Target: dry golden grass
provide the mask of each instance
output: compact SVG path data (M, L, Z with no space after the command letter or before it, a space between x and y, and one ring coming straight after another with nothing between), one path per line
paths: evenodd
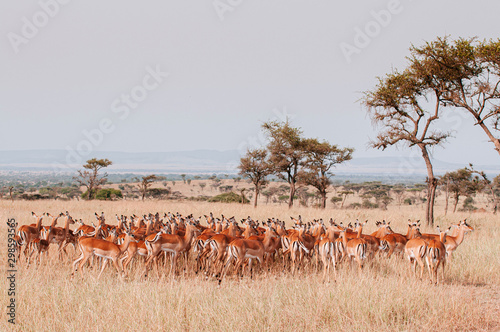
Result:
M129 280L121 281L116 277L116 273L109 265L100 280L96 280L98 270L85 268L83 281L78 275L73 279L69 278L72 260L76 254L70 249L70 258L59 261L53 248L48 262L38 267L32 266L26 268L24 262L18 264L17 282L17 326L9 325L4 312L0 330L39 331L109 331L132 330L156 331L199 330L260 330L272 331L289 330L333 330L338 328L355 331L384 330L433 331L500 330L500 247L498 226L500 217L489 214L450 214L445 218L440 210L436 213L438 225L447 225L467 217L476 231L467 235L465 240L455 253L453 261L447 266L445 281L437 286L429 284L427 274L422 282L410 274L407 261L394 257L390 260L377 258L360 274L355 266L340 266L337 282L323 283L320 274L310 267L295 276L282 272L278 266L269 273L259 272L255 279L228 277L219 288L215 280L208 280L189 271L174 278L163 275L159 280L153 272L147 281L140 279L143 262L134 262ZM75 202L47 201L29 202L0 200L0 219L5 222L8 217L15 217L20 224L32 223L31 211L56 213L68 210L75 217L91 222L94 212L104 211L113 224L115 213L127 215L169 211L198 216L211 212L241 219L249 215L260 220L271 217L289 220L289 216L301 215L305 219L334 217L337 221L370 220L365 233L373 232L375 220L389 219L395 231L406 232L406 220L423 218L423 207L392 207L386 211L376 210L364 211L300 208L289 210L284 206L263 205L255 209L247 205L157 201ZM6 250L7 233L5 223L0 236L0 245ZM8 303L7 285L0 291L2 304ZM2 270L6 265L6 255L2 255ZM432 231L424 226L423 231Z

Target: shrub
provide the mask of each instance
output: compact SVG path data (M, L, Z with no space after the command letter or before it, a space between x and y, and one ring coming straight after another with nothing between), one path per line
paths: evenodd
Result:
M209 201L210 197L211 196L198 195L200 196L194 197L196 196L189 197L188 200L193 201Z
M359 203L355 202L356 203L352 203L347 206L348 209L358 209L362 207L363 206Z
M241 203L243 198L245 204L247 204L251 201L233 192L229 192L231 193L224 193L213 197L208 200L208 202L219 202L230 203L234 202Z
M166 199L170 195L171 191L170 189L166 188L149 188L146 195L148 197L160 199Z
M112 200L118 198L123 198L121 190L119 190L111 188L107 188L105 189L100 189L97 193L95 198L99 200Z
M378 208L379 206L378 204L374 203L373 203L367 199L364 199L362 203L362 207L366 209L371 209Z

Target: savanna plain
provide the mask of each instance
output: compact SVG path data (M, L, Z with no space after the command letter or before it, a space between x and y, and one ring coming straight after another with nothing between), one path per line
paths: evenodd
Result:
M69 256L59 259L55 245L49 249L49 258L40 265L32 264L28 267L22 256L17 264L16 287L16 325L9 324L4 310L0 330L5 331L278 331L286 330L309 331L330 331L338 329L353 331L490 331L500 330L500 245L499 234L500 216L489 213L448 213L445 217L442 207L437 207L435 224L445 227L465 219L474 229L465 239L446 266L445 277L439 285L431 284L426 270L422 281L411 272L406 258L378 256L367 262L362 272L353 264L342 263L338 268L336 281L324 282L321 272L311 263L293 275L278 262L269 270L257 267L253 278L230 275L219 285L216 279L195 273L192 253L186 270L172 276L167 268L160 267L160 278L154 273L143 279L144 259L135 259L129 269L129 277L121 281L112 265L108 267L98 281L98 268L85 268L83 280L78 273L70 279L71 265L79 253L68 247ZM234 216L238 221L251 215L256 221L274 217L284 221L291 227L290 216L301 216L306 221L320 218L348 222L369 220L362 232L369 234L376 230L375 221L390 220L393 231L405 234L408 220L424 219L424 206L389 206L388 210L321 209L260 204L256 209L248 205L184 201L16 201L0 200L0 218L2 222L0 244L3 249L1 268L5 277L7 264L7 219L14 217L20 225L34 223L31 212L56 214L67 211L75 218L82 219L88 224L95 219L94 212L104 212L108 223L116 223L115 215L175 212L196 217L208 214ZM1 290L1 304L9 303L6 279ZM422 232L436 233L435 229L422 224ZM207 225L203 216L200 223Z

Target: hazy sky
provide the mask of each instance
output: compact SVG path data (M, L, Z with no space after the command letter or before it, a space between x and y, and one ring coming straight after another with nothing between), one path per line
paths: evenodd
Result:
M375 87L376 79L395 68L404 68L410 45L433 40L438 36L498 38L500 1L466 1L373 1L258 1L221 0L215 1L69 1L43 0L38 2L2 1L0 5L0 101L1 123L0 150L35 149L89 149L93 151L168 151L206 149L229 150L260 144L260 126L263 121L290 116L294 125L302 128L306 136L321 138L340 145L354 147L358 157L409 154L408 149L376 151L367 148L367 142L377 134L359 101L361 92ZM445 128L455 130L455 136L445 146L434 151L435 158L458 163L495 164L500 160L480 128L474 127L469 116L463 112L463 117L451 114L441 123ZM356 51L346 56L341 45L355 47ZM359 31L368 31L369 35L361 38Z

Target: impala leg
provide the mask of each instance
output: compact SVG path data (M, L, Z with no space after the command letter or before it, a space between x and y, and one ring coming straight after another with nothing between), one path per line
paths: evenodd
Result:
M229 254L226 261L225 265L223 265L221 270L219 274L219 285L220 285L224 276L226 275L228 267L232 260L232 256L233 255Z
M78 258L73 262L72 267L72 271L71 275L74 275L74 273L76 270L76 266L78 263L79 262L84 258L84 254L82 253L79 258Z
M175 253L172 253L171 263L170 274L172 277L172 272L174 273L173 276L174 277L176 276L177 268L177 259L178 255L177 252L173 252Z
M97 279L100 279L100 277L104 270L108 262L108 259L104 259L103 264L102 262L102 267L99 274Z
M125 261L124 264L122 259L122 262L124 272L128 275L127 269L132 259L135 255L134 255L131 254L127 256Z
M82 279L84 278L83 273L83 265L87 262L91 255L86 256L80 263L79 266L80 272Z
M446 259L443 259L442 264L442 279L444 283L445 277L445 273Z
M420 279L421 281L423 277L424 269L425 265L421 258L419 258L418 260L418 264L420 265L421 268Z
M427 267L429 275L429 277L432 284L433 282L433 268L431 260L428 256L427 258L426 256L425 261L427 263Z
M111 260L116 269L119 277L121 280L122 276L122 273L124 273L126 278L127 276L127 275L123 268L123 266L120 266L120 261L116 258L115 258Z
M395 248L392 246L391 245L387 255L387 258L390 258L394 252Z

